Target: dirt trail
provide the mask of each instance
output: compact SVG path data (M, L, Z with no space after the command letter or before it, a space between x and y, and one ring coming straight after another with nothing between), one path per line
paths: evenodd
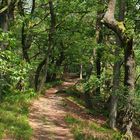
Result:
M33 136L31 140L72 140L74 139L72 133L71 133L69 128L66 123L65 124L64 118L68 111L66 109L63 104L63 97L55 93L61 90L67 89L68 88L75 84L78 81L74 80L70 80L68 81L63 83L62 85L51 88L50 89L46 91L46 95L44 97L40 97L39 99L34 101L31 107L29 117L29 122L33 130Z

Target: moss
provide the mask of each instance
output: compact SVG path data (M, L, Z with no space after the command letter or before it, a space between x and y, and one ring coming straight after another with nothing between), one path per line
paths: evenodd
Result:
M119 22L117 21L118 26L122 31L123 33L125 31L125 27L123 22Z

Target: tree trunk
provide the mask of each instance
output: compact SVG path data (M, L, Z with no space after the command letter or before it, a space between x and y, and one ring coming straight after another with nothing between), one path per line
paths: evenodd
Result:
M117 111L118 95L119 89L120 77L120 73L121 61L119 60L117 60L114 65L113 72L113 76L114 74L113 79L113 87L111 96L110 101L110 107L109 120L109 124L111 128L115 130L116 129L116 125ZM118 48L116 48L115 53L115 57L118 59L120 53L120 49Z
M88 109L93 109L93 105L92 100L90 93L90 91L88 90L84 92L84 96L85 104Z
M125 115L123 117L123 122L122 129L124 133L132 139L132 134L131 130L133 121L134 111L134 102L135 86L135 62L133 46L133 39L130 39L127 43L125 49L124 54L125 52L125 75L124 84L126 91L125 89L125 93L126 103L127 103L125 107L124 106L125 111Z
M121 43L118 37L116 35L116 40L117 48L115 50L115 57L117 60L114 65L113 72L114 77L113 78L113 87L111 96L110 105L109 123L109 124L112 129L116 129L116 125L117 111L118 98L118 94L120 87L119 88L120 78L120 72L121 62L120 58L117 57L121 57L118 55L122 52L120 52L120 48L122 47ZM119 0L119 14L118 18L119 16L118 20L122 22L123 20L124 22L125 6L125 1L123 0Z
M54 37L56 22L55 17L54 8L52 0L49 0L50 17L50 24L51 22L50 27L48 39L49 40L48 43L48 49L46 53L47 53L45 57L45 64L43 65L44 67L42 69L42 76L39 87L38 88L38 92L41 92L42 89L46 80L47 75L47 71L48 67L51 54L52 50L54 46L53 45Z
M26 30L27 26L26 28L26 25L27 24L25 20L22 25L22 33L21 31L22 43L21 41L22 45L23 58L26 62L30 63L30 59L28 53L29 50L31 46L32 40L32 35L29 33L28 35L25 30ZM19 0L18 5L18 7L20 15L24 17L25 16L24 7L24 2L20 0ZM32 18L32 16L33 15L35 8L35 0L32 0L31 14L30 14Z
M48 75L47 73L47 77L46 80L49 81L50 80L51 81L56 79L57 77L57 70L60 69L61 66L65 58L64 51L65 48L64 47L63 41L61 41L60 44L61 48L60 46L60 50L59 54L60 54L55 63L53 59L51 64L54 64L54 66L56 70L56 71Z
M80 64L80 78L82 81L83 77L83 66L84 65Z
M38 66L36 71L35 74L35 78L34 82L35 86L35 90L38 91L39 80L40 74L41 71L43 66L44 66L46 62L46 57Z
M0 16L0 27L2 28L3 32L7 32L8 30L8 16L7 12L3 12L5 13L1 13Z
M101 44L103 40L102 29L102 24L101 21L103 12L104 13L103 9L101 9L97 11L97 15L96 26L96 41L97 45L100 45ZM96 51L96 73L98 80L100 80L101 74L101 56L102 58L101 52L103 51L102 48L97 48ZM99 95L100 95L100 85L98 85L98 87L96 89L96 94ZM99 5L103 4L103 1L101 0L97 3L99 3Z
M135 62L133 46L133 38L131 38L126 34L124 32L125 28L122 22L123 27L124 28L120 27L118 23L114 17L115 13L116 0L110 0L109 2L107 11L104 16L103 20L104 24L115 32L118 36L124 48L125 64L124 63L125 69L125 77L124 82L125 90L124 95L126 99L126 105L124 111L125 111L124 114L125 114L122 119L123 119L122 129L124 133L130 137L131 140L132 138L132 132L131 132L133 116L134 113L133 108L134 107L133 102L135 86Z
M84 91L84 98L85 104L88 109L93 109L92 97L90 93L90 91L91 90L87 89ZM88 71L88 75L86 77L86 81L90 81L89 80L92 74L94 65L93 64L92 60L91 63L90 67ZM93 56L92 57L96 56L95 55L95 51L93 51Z
M25 23L23 23L22 26L22 48L23 54L23 58L26 62L30 63L29 54L28 56L28 51L31 45L31 40L28 39L29 42L27 42L27 38L28 38L30 37L26 35L25 30Z
M0 14L0 28L1 28L3 32L7 32L8 30L9 21L8 16L8 8L1 13ZM0 47L1 51L2 51L6 49L8 44L6 43L8 42L0 42ZM2 4L0 7L0 9L6 7L7 5L7 3L3 1L1 2Z
M96 52L97 56L96 54L96 72L98 80L100 80L101 74L101 49L98 48ZM100 95L100 85L96 85L98 86L96 89L96 95Z

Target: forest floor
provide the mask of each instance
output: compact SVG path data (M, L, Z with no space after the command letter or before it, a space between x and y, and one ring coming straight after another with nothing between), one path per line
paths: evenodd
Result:
M29 122L33 130L33 135L32 140L74 140L73 135L70 131L70 129L66 123L64 119L68 111L64 106L64 96L56 94L58 91L66 89L74 85L77 81L77 79L73 79L75 80L70 80L63 82L61 85L48 89L43 97L39 97L39 99L34 101L30 109L29 120Z
M111 132L107 130L100 126L101 125L105 124L106 121L104 117L100 116L96 117L86 112L85 108L74 102L67 97L70 96L62 92L72 87L78 82L78 79L74 78L75 79L69 78L68 78L61 84L46 90L45 95L44 95L40 97L32 103L30 110L29 119L29 123L33 130L33 135L31 139L32 140L73 140L77 138L77 139L90 139L90 137L94 138L99 137L99 139L104 139L104 137L109 137L105 135L110 135ZM80 131L84 131L84 132L81 133L86 133L81 135ZM97 131L92 131L93 130L91 129L96 129ZM83 138L86 137L86 136L83 135L87 135L87 138ZM89 127L86 129L87 125ZM72 129L74 130L72 133ZM72 128L71 126L72 123ZM89 134L89 138L88 137Z
M46 90L44 95L40 96L38 99L33 101L30 108L29 119L29 123L33 130L33 134L31 140L76 140L74 139L81 140L94 140L92 139L101 140L111 140L120 139L121 136L119 132L115 132L107 127L106 126L106 118L103 116L94 116L93 114L87 113L87 111L85 107L80 105L69 98L67 97L70 96L63 92L74 86L78 81L78 79L67 78L62 84L53 87Z

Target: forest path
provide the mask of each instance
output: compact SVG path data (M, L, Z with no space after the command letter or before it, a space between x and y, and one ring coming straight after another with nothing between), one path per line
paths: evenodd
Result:
M31 126L33 130L33 135L31 139L32 140L73 140L73 134L71 133L69 128L64 119L68 111L64 106L64 98L62 95L56 94L59 91L64 90L74 85L77 81L77 79L68 79L68 80L64 82L60 85L53 88L51 88L48 90L46 92L45 96L41 97L39 97L39 99L34 101L31 106L30 110L29 119L29 123Z

